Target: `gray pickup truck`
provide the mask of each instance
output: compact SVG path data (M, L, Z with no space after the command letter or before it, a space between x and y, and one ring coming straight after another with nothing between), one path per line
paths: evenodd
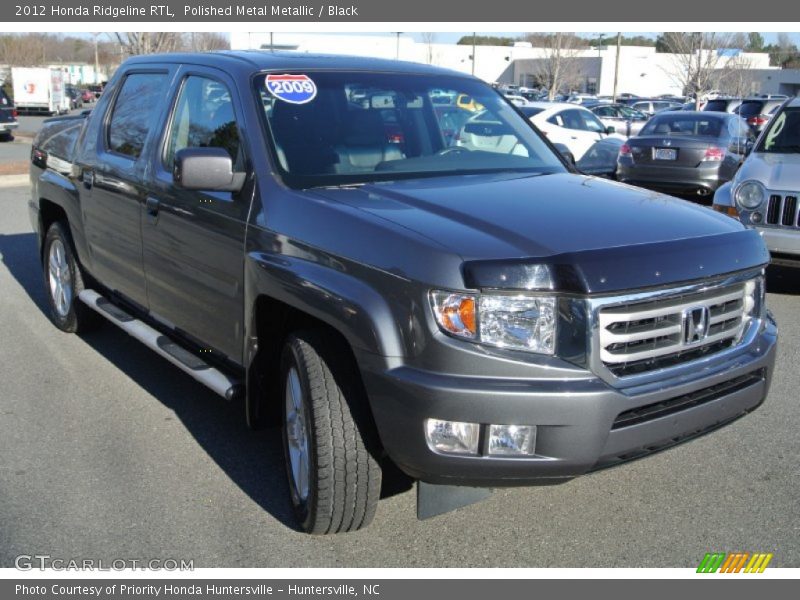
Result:
M775 358L777 328L765 306L764 269L770 257L758 233L723 215L684 201L581 174L499 93L473 77L421 64L267 51L145 56L124 62L89 115L51 120L37 137L32 151L30 217L38 238L53 323L65 332L82 332L107 319L228 401L241 402L251 428L280 416L290 496L304 531L329 534L365 527L374 516L387 466L418 482L418 515L425 518L475 500L491 487L551 484L656 452L724 425L758 407L767 395ZM441 120L440 97L474 99L462 119Z

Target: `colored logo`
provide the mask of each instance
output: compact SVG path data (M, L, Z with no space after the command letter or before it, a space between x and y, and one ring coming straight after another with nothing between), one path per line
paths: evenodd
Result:
M314 99L317 93L317 89L315 83L306 75L294 75L284 74L282 75L270 74L266 76L266 85L271 94L277 98L283 101L294 104L304 104L309 102Z
M706 553L703 559L696 570L697 573L713 573L717 572L722 573L763 573L773 556L773 553Z
M35 93L36 87L35 83L31 82L26 82L24 86L23 86L26 93L31 94Z

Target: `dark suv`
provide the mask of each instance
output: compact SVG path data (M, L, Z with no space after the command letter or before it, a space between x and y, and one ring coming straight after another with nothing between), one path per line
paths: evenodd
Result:
M770 257L759 235L724 215L666 196L576 173L532 124L495 90L474 77L430 66L391 61L268 51L139 56L122 64L89 116L53 120L34 141L30 214L37 235L52 322L64 332L82 332L106 319L227 400L242 403L248 423L255 428L273 416L280 421L291 500L304 531L334 534L368 525L378 505L383 468L393 464L418 483L418 512L424 518L475 499L479 488L557 483L663 449L724 425L761 405L772 378L777 330L765 306L763 269ZM458 124L443 121L433 96L473 98L476 111Z
M743 100L740 105L734 112L744 119L756 135L762 131L771 118L771 113L784 103L786 99L771 99L754 98Z
M4 90L0 89L0 140L5 141L9 140L13 138L13 131L18 128L18 114L12 101Z

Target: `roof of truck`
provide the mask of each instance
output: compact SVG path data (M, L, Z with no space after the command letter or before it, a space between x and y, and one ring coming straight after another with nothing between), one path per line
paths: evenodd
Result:
M241 69L252 71L273 70L311 71L316 70L357 70L436 75L450 75L464 77L473 77L460 72L424 64L396 60L329 54L315 54L299 52L258 50L241 50L239 51L220 51L196 53L175 53L144 55L131 58L124 64L176 63L197 64L221 68L226 70Z

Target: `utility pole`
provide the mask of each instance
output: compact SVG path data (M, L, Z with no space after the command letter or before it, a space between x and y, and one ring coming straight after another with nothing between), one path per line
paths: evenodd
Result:
M599 33L598 58L602 56L602 51L604 46L603 43L604 37L605 37L603 33Z
M396 59L399 60L400 56L400 38L401 32L396 32Z
M99 70L98 47L98 38L100 34L97 32L93 34L94 36L94 82L95 84L99 83Z
M474 77L475 72L476 52L476 32L473 32L472 41L472 58L471 73Z
M697 54L697 61L695 77L695 110L699 111L701 102L700 94L701 80L701 70L703 46L703 36L702 32L697 32L698 47Z
M615 104L617 100L618 87L619 65L620 61L621 45L621 32L618 32L617 37L615 63L614 80L612 100Z

